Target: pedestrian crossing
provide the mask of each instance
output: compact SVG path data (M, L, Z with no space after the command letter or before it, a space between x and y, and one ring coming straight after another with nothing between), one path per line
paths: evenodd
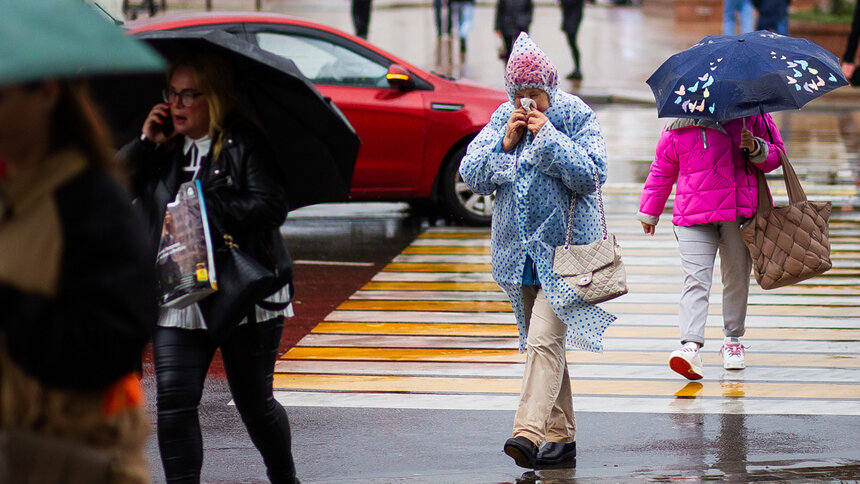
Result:
M657 236L644 236L632 215L608 215L609 226L622 246L630 293L600 306L619 317L606 332L604 353L567 352L576 410L610 412L860 415L860 274L860 224L851 213L834 213L830 229L834 268L827 274L794 286L764 292L753 281L744 344L748 346L746 370L723 371L718 350L722 343L721 292L717 263L703 354L705 378L698 382L689 382L668 369L668 354L678 346L677 309L682 277L676 243L668 226L658 227ZM489 229L442 227L428 229L353 295L278 360L274 382L278 401L289 406L515 410L526 356L517 352L517 331L509 302L490 277ZM632 204L635 192L616 188L607 197L617 204Z

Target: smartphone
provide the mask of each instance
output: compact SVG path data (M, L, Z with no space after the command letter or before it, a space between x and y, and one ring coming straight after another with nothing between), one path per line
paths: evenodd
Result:
M167 115L163 117L159 116L162 122L160 126L161 126L161 130L164 135L168 137L173 133L174 128L172 118L168 107Z

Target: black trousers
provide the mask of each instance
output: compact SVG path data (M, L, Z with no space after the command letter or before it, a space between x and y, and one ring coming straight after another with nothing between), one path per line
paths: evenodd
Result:
M572 53L574 64L574 70L579 70L580 66L580 53L577 42L578 31L583 17L583 7L580 3L577 7L563 7L563 27Z
M206 331L158 327L153 335L153 348L157 387L157 433L161 457L167 481L171 483L199 483L203 457L203 447L198 412L205 378L216 348ZM235 330L227 342L220 346L228 383L236 406L254 444L261 453L266 466L269 479L274 483L295 483L295 469L291 451L291 440L289 423L285 409L273 398L273 372L283 325L283 317L261 323L241 325Z
M371 11L371 4L372 0L352 0L352 5L351 10L354 27L356 32L356 36L366 39L368 35L369 26Z
M504 56L505 54L505 60L506 64L510 57L512 51L513 45L516 39L519 35L519 32L515 35L509 35L503 33L502 36L505 51Z

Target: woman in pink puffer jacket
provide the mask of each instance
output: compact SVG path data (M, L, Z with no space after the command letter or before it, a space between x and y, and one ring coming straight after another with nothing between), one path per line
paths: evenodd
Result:
M743 369L745 350L738 340L744 334L751 265L751 258L739 232L739 225L756 212L758 188L755 168L768 173L781 165L782 138L770 115L765 114L718 123L705 120L677 119L667 124L657 145L656 154L642 192L638 217L646 234L653 234L673 187L677 182L672 221L678 243L685 277L679 307L679 320L682 347L670 355L669 365L675 371L689 379L696 380L703 378L702 363L698 351L704 344L704 331L708 313L708 303L716 252L720 252L723 296L724 343L720 350L725 369ZM744 148L749 149L749 161L741 154Z

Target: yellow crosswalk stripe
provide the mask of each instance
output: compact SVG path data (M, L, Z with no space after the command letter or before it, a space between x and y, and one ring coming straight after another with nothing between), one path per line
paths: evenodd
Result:
M383 268L383 272L463 272L467 273L478 272L488 273L492 271L489 263L483 264L458 264L446 263L442 264L418 263L390 263Z
M311 332L316 333L351 334L428 335L487 336L516 337L518 333L515 324L427 323L411 323L321 322ZM860 330L850 329L802 329L780 328L748 328L743 340L768 339L842 341L860 341ZM607 330L604 337L619 338L662 338L675 339L679 337L677 327L631 326L612 325ZM723 334L722 329L713 327L705 330L705 338L721 338Z
M519 394L522 380L516 378L418 377L402 376L303 374L276 374L274 380L274 389L316 391L388 392L439 393L496 393ZM803 385L781 383L732 381L725 383L708 381L702 383L702 388L695 391L696 396L711 397L848 399L860 398L860 385L807 383ZM575 395L617 395L634 396L657 395L671 396L688 386L682 382L653 380L596 380L570 379Z
M441 246L412 246L403 250L402 254L433 254L456 255L490 255L490 247L463 247Z
M490 337L517 337L517 332L516 326L509 324L445 324L423 323L359 323L337 322L322 322L312 329L312 333L352 334L407 335L485 336Z
M510 303L505 301L401 301L379 300L354 300L350 299L342 303L338 308L342 310L378 310L401 311L442 311L501 312L512 312Z
M369 282L362 287L362 290L396 290L401 291L405 290L424 291L495 291L502 292L498 285L494 282Z
M337 307L342 310L408 311L478 312L513 312L508 301L409 301L387 300L361 300L349 299ZM761 306L751 305L748 309L748 314L753 315L819 316L825 313L829 316L840 317L860 317L860 307L840 307L773 305ZM677 314L677 304L650 304L609 302L601 304L601 308L613 314ZM718 315L722 313L721 305L711 304L709 308L709 314Z
M488 239L490 234L489 230L486 232L431 232L433 233L426 232L416 237L419 239Z
M307 347L299 346L290 349L280 358L284 360L329 360L352 361L421 361L444 362L507 363L525 362L525 354L521 354L516 350L484 349L428 348L378 348L356 347ZM860 357L854 356L808 354L799 359L797 354L751 352L746 355L746 360L749 366L802 367L837 368L860 368ZM567 359L568 363L584 363L647 365L667 365L668 355L664 352L609 351L600 354L577 351L567 351ZM701 355L705 365L722 365L722 360L716 351L702 351Z

